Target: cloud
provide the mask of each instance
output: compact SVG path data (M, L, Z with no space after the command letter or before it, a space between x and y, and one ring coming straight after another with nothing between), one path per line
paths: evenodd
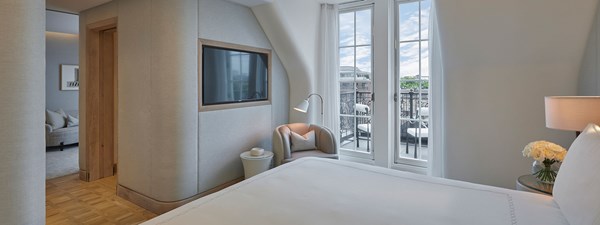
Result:
M372 55L370 46L352 47L343 47L345 46L364 45L371 45L372 9L359 10L361 11L344 13L340 14L340 46L342 47L340 50L340 66L346 66L357 67L363 71L372 71ZM356 20L356 31L353 29L355 28L354 23Z
M422 41L419 49L419 42L410 42L401 44L399 49L400 71L400 77L421 75L422 77L429 76L429 56L428 41ZM428 39L428 33L429 13L430 5L427 0L422 3L423 10L421 14L421 29L419 29L419 11L416 2L412 5L408 7L403 7L404 12L401 12L399 29L400 27L400 40L403 41L419 40L419 35L421 35L421 39ZM419 65L419 60L421 60L421 65Z
M354 41L355 28L354 24L356 15L356 40L357 44L370 44L371 40L372 18L371 11L369 9L359 11L340 14L340 52L340 66L355 66L364 71L372 71L372 47L343 47L354 45ZM429 70L429 60L428 41L422 41L420 50L418 42L401 44L399 50L400 72L400 76L415 76L417 75L428 76ZM423 10L421 14L421 29L419 29L419 15L418 4L410 3L402 7L400 16L399 33L401 40L418 40L421 33L423 39L427 39L429 18L429 11L430 5L429 1L422 1L422 6ZM421 65L419 65L419 59L421 59ZM421 57L418 56L420 51ZM356 50L356 58L354 53Z
M426 41L422 41L420 49L418 42L401 44L399 49L400 59L400 77L409 76L415 76L417 75L428 76L429 68L429 59L428 42ZM419 50L421 53L421 68L419 68ZM419 69L422 69L420 74Z
M354 41L354 12L349 12L347 13L341 13L339 16L339 22L340 46L345 46L352 45Z

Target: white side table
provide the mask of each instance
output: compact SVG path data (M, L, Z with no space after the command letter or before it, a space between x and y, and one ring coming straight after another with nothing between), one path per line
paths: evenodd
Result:
M264 151L263 155L259 156L251 156L249 150L240 154L242 161L244 169L245 179L247 179L258 174L268 170L271 166L272 159L274 154L270 151Z

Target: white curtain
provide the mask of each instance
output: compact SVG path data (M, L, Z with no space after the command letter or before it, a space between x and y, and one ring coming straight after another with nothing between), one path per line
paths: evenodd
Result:
M444 177L444 112L443 114L444 106L443 95L444 89L444 79L442 55L442 49L441 45L438 19L437 12L437 0L433 0L430 13L429 36L430 44L429 53L430 77L431 81L430 90L432 98L430 98L430 123L430 127L432 131L430 134L431 139L430 146L432 150L432 154L429 154L429 175L439 177Z
M318 74L317 72L318 93L324 98L324 126L330 129L333 133L339 137L339 96L340 98L338 76L339 78L339 64L338 41L338 9L337 5L329 4L321 4L319 47L318 58Z

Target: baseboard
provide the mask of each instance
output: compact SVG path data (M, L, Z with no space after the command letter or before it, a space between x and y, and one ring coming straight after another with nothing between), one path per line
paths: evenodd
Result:
M79 173L79 179L86 182L89 182L89 174L88 172L84 170L80 170Z
M166 202L157 200L142 194L136 191L123 186L119 184L117 186L117 196L129 201L149 211L159 215L165 213L178 207L188 203L204 196L214 193L239 182L243 180L243 177L241 177L228 182L227 182L216 187L188 198L182 200L176 201Z

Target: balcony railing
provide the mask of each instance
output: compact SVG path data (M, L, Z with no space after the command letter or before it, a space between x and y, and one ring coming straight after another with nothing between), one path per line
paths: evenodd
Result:
M372 108L372 92L362 90L347 90L341 92L340 99L340 141L342 148L365 152L372 152L371 142L372 130L371 124ZM400 153L400 157L419 158L418 151L421 151L420 158L423 158L424 153L427 149L427 136L423 135L423 128L427 128L428 124L428 95L427 90L403 90L399 95L397 100L399 104L400 120L400 135L401 147L404 151Z

